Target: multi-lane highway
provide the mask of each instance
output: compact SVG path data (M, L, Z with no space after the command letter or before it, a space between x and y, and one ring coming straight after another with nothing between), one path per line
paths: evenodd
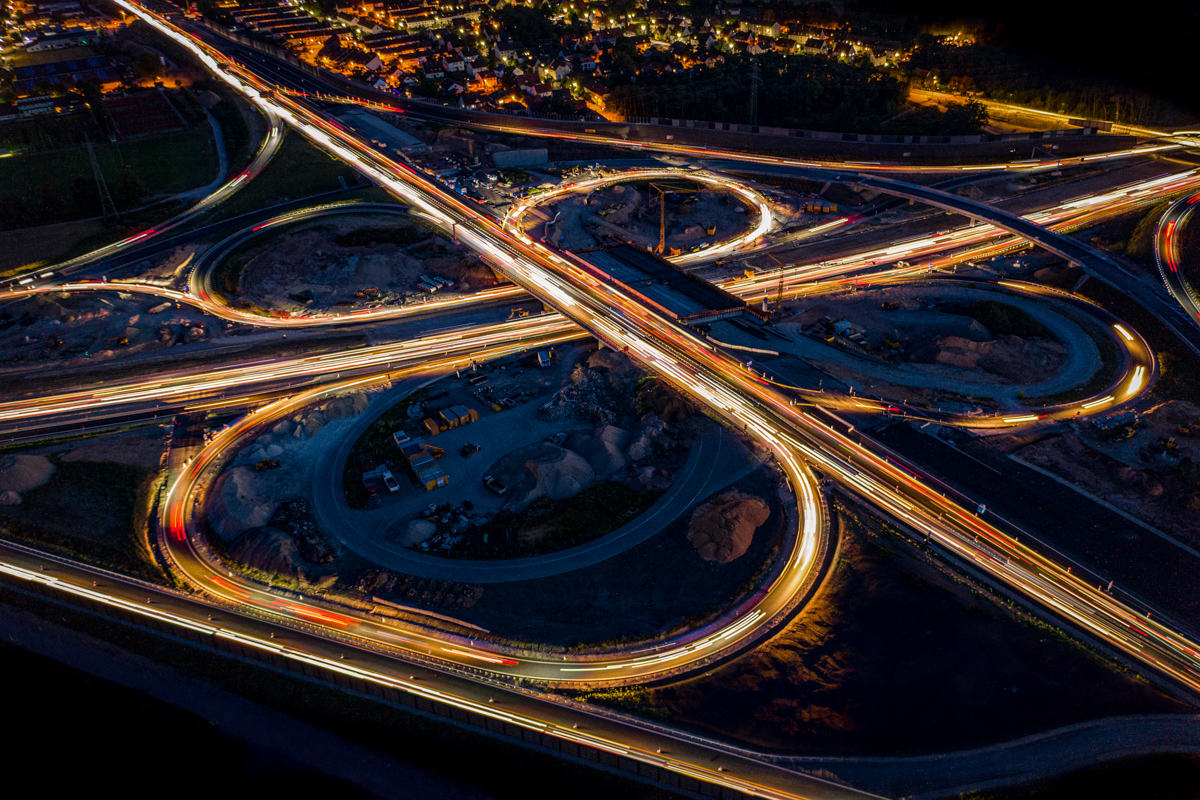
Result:
M790 476L799 474L802 458L894 517L938 540L943 546L972 561L997 580L1048 606L1128 656L1193 688L1200 688L1200 654L1196 645L1157 622L1143 621L1140 615L929 488L920 477L897 468L839 430L797 410L788 399L708 343L636 302L586 263L551 250L521 235L510 235L484 215L322 117L316 110L284 98L273 98L277 112L319 145L359 168L441 224L455 224L461 238L527 290L603 340L627 353L684 391L738 424L776 455ZM260 102L264 102L253 74L227 66L227 79ZM1044 241L1084 259L1094 255L1075 243L1059 244L1040 229L1028 232L1034 241ZM1029 223L1000 218L1022 234ZM164 26L173 35L194 48L194 43ZM996 217L986 206L978 212L983 217Z
M288 383L289 395L268 404L219 433L174 477L162 509L167 549L182 574L222 605L242 614L377 651L464 669L562 684L634 681L705 663L768 632L815 582L823 562L824 532L814 470L1012 590L1017 591L1133 661L1192 690L1200 690L1200 647L1169 627L1145 617L931 487L930 481L887 460L834 416L819 410L806 414L786 395L711 343L650 308L590 264L536 242L391 159L303 102L275 94L248 69L227 63L163 19L126 0L116 2L197 54L210 68L253 101L388 189L436 225L449 229L522 288L562 314L524 321L538 341L576 337L580 328L625 353L750 436L774 455L797 498L797 532L778 572L752 604L714 631L693 632L645 654L620 653L583 659L516 658L494 646L409 625L393 625L278 594L236 575L222 575L195 524L207 489L224 460L261 427L330 396L414 374L442 374L472 357L494 357L522 349L511 337L512 323L496 326L489 338L464 340L461 334L384 347L363 360L363 351L325 356L320 364L278 365L206 383L195 374L164 377L158 385L116 385L46 403L28 401L0 406L0 420L29 421L47 413L70 414L200 392L202 403L237 386L239 391L276 388L283 382L334 372L333 382L305 392ZM758 772L751 779L727 775L702 761L713 749L683 759L645 752L621 740L587 741L590 747L616 747L633 758L762 796L842 796L838 787L796 783L792 777ZM1098 254L1034 224L981 205L967 212L1085 265ZM946 197L930 190L853 173L832 172L835 176L939 205ZM549 731L557 708L544 697L534 716L511 721ZM315 658L305 651L268 643L258 636L248 646L271 647L286 658ZM249 636L207 624L186 620L194 629L215 635ZM11 564L3 568L20 579L39 580L38 572ZM1137 392L1150 376L1129 377L1129 393ZM570 740L576 729L553 729L552 734ZM364 679L398 681L363 672ZM400 682L406 692L425 689Z
M538 735L559 740L568 754L575 745L630 760L635 766L632 771L653 780L655 767L708 785L683 784L684 790L711 792L713 787L771 800L866 800L877 796L779 766L755 753L692 734L646 723L592 705L577 703L491 679L480 668L471 679L435 667L436 657L399 661L391 653L341 634L337 616L300 606L294 611L270 595L263 595L264 609L249 611L243 602L235 612L220 602L180 593L0 542L0 572L7 581L40 585L50 591L145 621L146 625L218 647L261 654L265 660L286 660L302 670L313 668L369 686L391 689L415 699L421 708L443 707L447 716L521 739ZM405 640L400 631L381 626L380 636ZM284 615L300 619L285 626L276 623ZM446 641L430 640L440 656Z
M174 413L180 402L224 399L239 405L262 395L268 385L278 392L348 368L346 355L249 362L198 376L182 371L141 381L112 381L100 393L84 392L44 396L0 404L0 425L10 434L20 429L7 424L36 418L39 430L50 424L65 425L145 412L144 399L153 397L162 413ZM232 250L259 235L285 225L325 215L368 213L408 214L404 207L388 204L334 203L290 212L242 229L205 253L195 264L186 291L140 281L98 281L48 282L12 289L6 295L14 299L40 293L77 292L136 292L189 305L227 320L280 329L388 321L527 298L519 286L503 286L470 295L433 295L426 303L362 308L351 311L305 315L275 314L232 306L211 285L212 269ZM724 289L753 303L776 295L811 296L841 290L848 282L857 285L923 280L953 264L984 259L1020 245L1022 241L989 225L972 225L814 264L798 264L750 277L718 282ZM1136 397L1136 390L1150 386L1154 373L1153 357L1135 330L1078 297L1030 285L1008 282L1007 290L1029 295L1047 291L1101 319L1109 328L1128 366L1110 388L1061 407L1028 415L1007 413L992 419L939 417L942 421L973 427L987 427L1109 411L1115 403ZM1061 230L1124 211L1200 184L1195 170L1119 186L1103 194L1078 197L1025 217L1032 222ZM556 336L564 330L561 317L542 316L535 323L518 321L506 326L484 325L455 332L464 340L484 345L498 336L513 336L533 346L539 331ZM399 343L359 352L361 369L381 368L406 354L406 347ZM509 227L516 230L530 203L508 216ZM725 188L739 185L721 176L710 176ZM867 408L871 402L860 398L851 402L856 409ZM662 175L692 175L691 171L661 170ZM598 185L622 179L622 173L600 179ZM921 263L918 257L949 253ZM1131 388L1113 393L1125 380ZM579 185L569 185L561 191L579 191ZM913 259L914 263L896 265L901 258ZM929 419L928 411L915 411L918 416ZM814 399L830 403L828 394ZM756 236L740 237L745 245Z

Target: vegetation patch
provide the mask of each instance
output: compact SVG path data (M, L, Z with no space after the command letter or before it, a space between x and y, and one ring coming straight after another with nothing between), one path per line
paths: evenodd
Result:
M1015 306L995 300L979 300L971 303L968 312L970 316L982 324L994 335L1013 335L1025 338L1037 337L1046 338L1054 338L1052 333L1040 322L1027 312Z
M210 108L209 112L221 128L231 173L245 165L250 161L256 143L251 140L251 132L243 112L245 101L237 96L225 83L214 79L193 84L193 89L211 91L220 96L221 100Z
M485 628L509 641L539 643L533 647L592 651L647 641L698 627L725 613L757 590L780 554L786 523L778 496L776 473L760 468L731 487L764 498L771 508L771 516L757 531L745 555L726 564L702 560L687 538L690 507L643 543L589 568L539 579L488 585L476 604L468 610L455 610L454 616Z
M512 555L533 556L583 544L612 532L649 509L663 495L661 491L638 492L621 483L608 481L584 489L572 497L556 500L545 497L540 498L521 514L499 513L493 521L494 527L515 526L518 532L519 553Z
M216 209L210 221L218 221L250 212L262 210L286 201L343 188L342 178L348 187L358 184L354 170L336 158L323 152L289 129L284 132L284 140L275 156L257 177Z
M1179 711L1183 707L1123 668L1097 654L1057 627L950 569L918 538L841 503L835 505L842 536L839 558L825 592L772 641L706 675L672 685L594 698L599 702L670 717L674 723L751 746L786 752L897 756L982 746L1058 726L1111 715Z
M207 124L187 130L125 142L94 145L96 158L118 211L130 210L152 195L173 194L205 185L216 177L218 165L215 144L211 128ZM77 147L69 150L27 154L0 160L0 230L96 216L101 214L100 196L85 148Z
M60 461L49 483L23 494L21 505L0 507L0 530L7 537L140 578L160 583L168 582L148 550L143 534L149 518L152 495L157 487L156 472L143 467L112 462Z
M394 244L400 246L405 246L415 244L429 238L430 234L428 230L419 226L407 224L402 224L391 227L372 227L360 228L335 236L334 241L341 247L356 247L365 246L372 247L382 244Z

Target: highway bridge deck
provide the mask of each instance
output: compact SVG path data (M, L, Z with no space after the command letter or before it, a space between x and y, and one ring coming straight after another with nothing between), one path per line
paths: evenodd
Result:
M661 257L633 245L623 244L614 246L577 252L579 256L608 275L612 279L632 289L672 315L680 322L709 321L752 311L744 301L704 280L681 270Z

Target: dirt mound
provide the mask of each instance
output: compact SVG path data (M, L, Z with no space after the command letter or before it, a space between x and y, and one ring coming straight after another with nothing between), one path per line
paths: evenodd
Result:
M304 578L304 562L295 541L283 531L272 527L255 527L238 536L229 544L229 554L237 562L271 574L291 577L298 580Z
M607 376L600 371L577 364L571 373L571 383L561 389L538 410L538 417L545 421L552 422L574 419L607 425L617 420L617 402Z
M55 466L43 455L7 455L0 458L0 492L26 492L47 483L55 471Z
M754 533L769 517L770 513L767 503L758 497L731 490L702 505L694 511L689 523L688 538L703 559L724 564L733 561L745 553L752 541Z
M592 468L597 479L604 479L623 469L627 465L623 450L630 437L628 431L611 425L597 427L591 434L583 434L573 437L569 443L570 449L580 454Z
M664 491L670 488L673 482L673 476L665 470L651 466L644 466L634 472L627 484L636 491L642 492L651 491Z
M365 394L360 392L331 400L322 407L326 419L330 420L354 416L363 412L369 403L369 397Z
M19 493L10 490L0 493L0 506L10 506L21 505L22 499Z
M976 341L960 336L943 336L938 338L935 345L927 354L933 362L963 369L979 369L1014 383L1031 383L1051 377L1066 361L1066 348L1060 343L1042 339L1026 339L1013 335L1004 335L988 341Z
M608 349L598 349L587 358L586 363L588 368L607 373L610 384L614 389L623 391L644 374L629 358L618 352Z
M264 493L253 468L243 466L231 469L219 477L212 491L209 512L209 520L214 530L227 541L252 528L265 526L279 504Z
M637 406L639 413L652 413L666 423L680 423L691 417L694 412L694 407L681 395L662 381L655 379L646 381L639 387L637 398Z
M308 502L302 498L290 500L281 504L269 521L269 525L288 534L295 542L302 557L309 562L319 564L329 563L334 560L336 553L331 544L319 530L313 517Z
M666 445L665 424L657 415L650 413L643 418L637 435L629 446L626 454L631 461L640 461L649 458Z
M551 451L541 457L528 460L524 465L535 478L535 486L522 500L526 505L541 497L548 497L553 500L563 499L574 495L595 481L595 472L590 464L578 453L561 447L553 446Z

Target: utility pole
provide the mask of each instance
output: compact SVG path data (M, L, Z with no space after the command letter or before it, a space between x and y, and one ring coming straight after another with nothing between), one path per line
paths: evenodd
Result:
M749 111L749 125L754 126L758 126L757 108L758 104L759 64L756 56L752 56L751 84L750 88Z
M103 217L107 220L111 216L119 220L119 216L104 179L89 136L85 138L87 152L100 197Z

